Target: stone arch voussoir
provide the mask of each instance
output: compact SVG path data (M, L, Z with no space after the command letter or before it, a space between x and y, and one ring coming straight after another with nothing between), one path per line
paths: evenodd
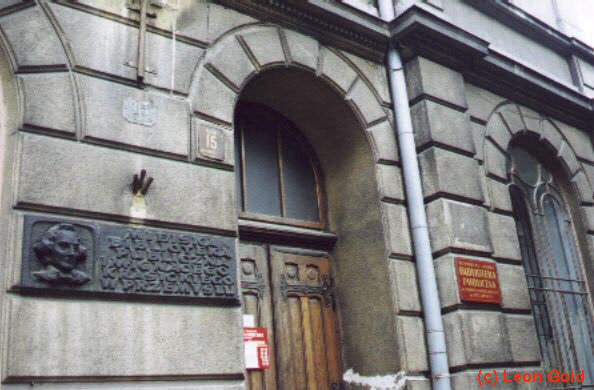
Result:
M387 119L387 114L379 97L380 93L371 86L362 71L337 50L321 45L317 40L294 31L280 28L276 26L261 24L241 28L216 42L206 53L196 71L190 96L194 113L198 115L232 126L235 102L242 89L251 78L271 67L294 67L313 73L329 85L346 100L365 129L373 126Z
M3 17L0 21L0 43L10 62L13 74L17 74L16 78L19 98L19 128L42 128L49 131L54 131L70 137L75 137L77 130L80 126L78 118L80 109L78 99L78 87L74 76L70 70L72 66L70 61L71 55L66 51L65 38L58 30L57 23L52 13L42 5L39 4L16 11Z
M543 145L561 163L567 177L574 185L582 200L592 201L593 188L592 184L569 141L551 119L545 116L527 108L508 101L497 106L489 117L483 146L485 159L485 172L488 177L498 180L508 180L507 173L507 152L513 139L520 137L530 137ZM492 193L492 180L487 180L488 192Z

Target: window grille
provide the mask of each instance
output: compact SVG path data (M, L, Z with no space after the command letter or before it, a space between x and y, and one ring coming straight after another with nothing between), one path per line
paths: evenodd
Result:
M582 267L583 261L577 244L575 227L566 207L565 198L555 177L536 157L522 147L515 146L510 151L512 184L510 192L518 236L543 363L545 369L556 369L563 372L576 371L584 371L584 383L579 388L589 388L594 386L594 338L592 309L587 286Z

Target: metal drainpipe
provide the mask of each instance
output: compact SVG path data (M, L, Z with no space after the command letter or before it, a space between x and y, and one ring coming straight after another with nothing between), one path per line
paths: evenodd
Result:
M434 390L451 390L448 360L439 299L428 228L413 130L403 67L399 51L391 44L388 53L389 80L393 103L400 154L400 159L403 173L414 248L427 338L427 346L430 359L431 377ZM389 22L395 18L394 4L392 0L379 0L380 17Z

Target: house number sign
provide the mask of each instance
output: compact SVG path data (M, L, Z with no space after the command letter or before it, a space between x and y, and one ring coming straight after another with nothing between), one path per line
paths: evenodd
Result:
M132 227L121 225L87 222L26 215L20 288L31 290L59 291L63 293L83 293L135 296L156 296L233 303L238 304L235 245L235 238L201 234Z
M213 159L220 160L224 160L225 156L225 138L222 130L214 127L203 125L198 126L198 135L199 151L201 155Z

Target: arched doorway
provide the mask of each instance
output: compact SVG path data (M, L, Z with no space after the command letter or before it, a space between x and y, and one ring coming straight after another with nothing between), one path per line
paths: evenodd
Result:
M271 369L262 372L248 371L249 389L318 389L339 388L343 370L350 367L366 374L389 373L398 362L392 301L380 200L377 188L374 156L365 132L351 108L327 85L310 73L296 69L276 68L262 73L250 81L240 94L235 116L237 184L240 203L239 220L242 285L244 289L244 311L256 317L257 326L269 328L274 345ZM256 165L260 171L251 171Z

